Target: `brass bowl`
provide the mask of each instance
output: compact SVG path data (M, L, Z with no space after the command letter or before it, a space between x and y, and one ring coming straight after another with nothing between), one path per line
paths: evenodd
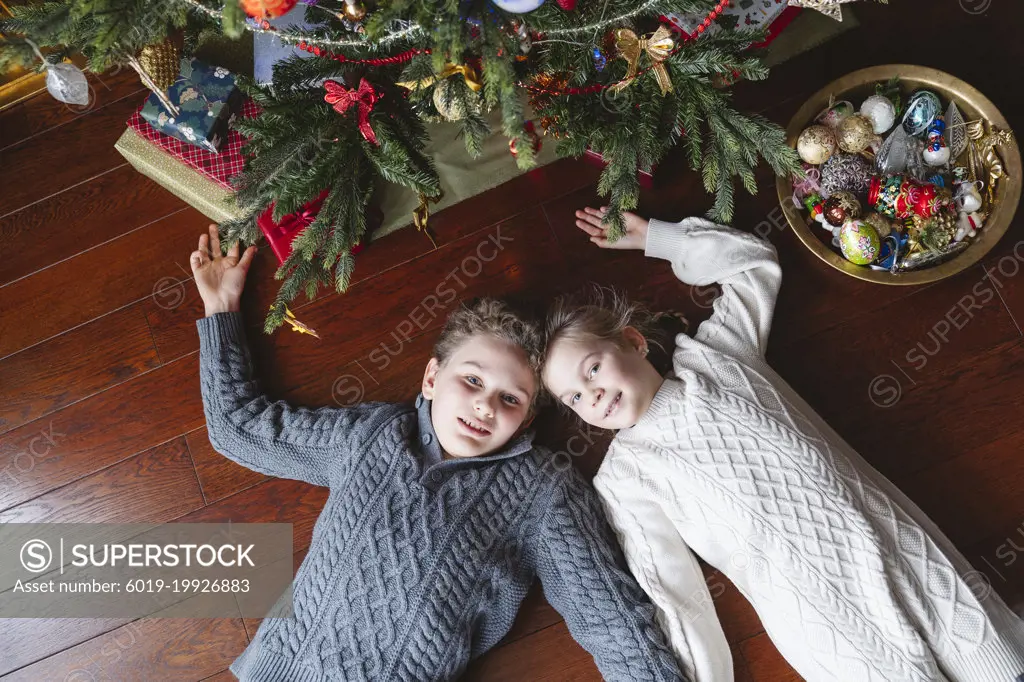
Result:
M983 227L965 250L950 260L929 268L897 274L852 263L833 250L830 239L825 241L827 233L802 210L792 204L792 179L781 175L777 179L778 197L790 225L804 244L816 255L831 266L858 279L890 285L915 285L933 282L949 277L977 263L994 247L1008 229L1021 196L1021 155L1015 139L1012 145L1001 145L996 148L1004 162L1006 174L1000 181L992 210ZM788 142L794 149L799 135L829 103L830 96L834 95L836 101L849 100L856 106L874 92L874 85L898 75L902 94L921 88L932 90L946 103L951 99L955 100L966 122L982 118L1003 130L1010 130L1009 124L993 103L972 86L949 74L932 68L910 65L882 65L852 72L830 83L813 95L792 118L787 129Z

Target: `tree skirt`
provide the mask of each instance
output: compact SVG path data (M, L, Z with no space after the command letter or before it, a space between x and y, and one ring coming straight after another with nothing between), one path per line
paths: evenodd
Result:
M500 112L496 109L487 118L493 132L483 143L480 156L474 159L467 153L461 133L461 123L427 123L430 139L424 154L433 160L438 172L444 194L438 202L429 204L432 215L447 207L484 192L526 172L519 169L509 149L508 140L501 132ZM383 223L373 234L373 239L385 235L412 224L413 211L419 204L419 197L412 191L391 183L380 182L375 197L384 213ZM542 149L534 155L538 167L551 163L558 158L555 152L556 140L542 135ZM542 133L540 126L535 123L538 134Z

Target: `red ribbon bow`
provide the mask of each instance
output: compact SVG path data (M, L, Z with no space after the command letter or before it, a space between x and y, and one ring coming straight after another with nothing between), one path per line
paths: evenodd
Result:
M369 115L380 96L363 77L357 89L348 89L343 85L335 81L329 80L325 81L324 86L327 93L324 98L339 113L344 113L353 105L357 105L359 128L364 138L373 144L377 144L376 136L369 123Z

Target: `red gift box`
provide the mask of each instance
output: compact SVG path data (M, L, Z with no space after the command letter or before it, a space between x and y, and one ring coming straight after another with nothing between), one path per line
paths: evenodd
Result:
M602 155L590 149L586 149L583 158L600 168L604 168L607 163ZM650 189L653 185L653 173L656 168L656 166L649 171L638 169L639 183L642 188Z
M238 131L231 129L219 153L213 153L183 141L177 140L158 131L141 117L141 107L128 119L128 126L145 139L153 143L189 167L214 181L226 189L233 190L229 178L242 172L245 163L240 151L245 140ZM243 106L241 115L248 118L257 116L260 112L259 106L250 100L246 100Z
M277 224L273 219L274 204L272 203L259 217L257 223L279 261L282 265L292 252L292 242L298 234L313 222L330 190L326 188L317 198L303 206L301 210L283 217ZM370 205L367 220L367 233L371 233L383 220L383 213L378 207ZM353 256L363 250L364 245L361 241L350 250Z

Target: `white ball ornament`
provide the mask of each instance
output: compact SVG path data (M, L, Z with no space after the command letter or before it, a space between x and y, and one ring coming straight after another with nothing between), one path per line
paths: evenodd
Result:
M544 0L492 0L493 4L506 11L513 13L528 13L538 8L544 4Z
M873 125L873 130L875 134L881 134L889 130L895 124L895 107L892 101L885 97L880 95L872 95L863 102L860 109L860 113L869 119Z

